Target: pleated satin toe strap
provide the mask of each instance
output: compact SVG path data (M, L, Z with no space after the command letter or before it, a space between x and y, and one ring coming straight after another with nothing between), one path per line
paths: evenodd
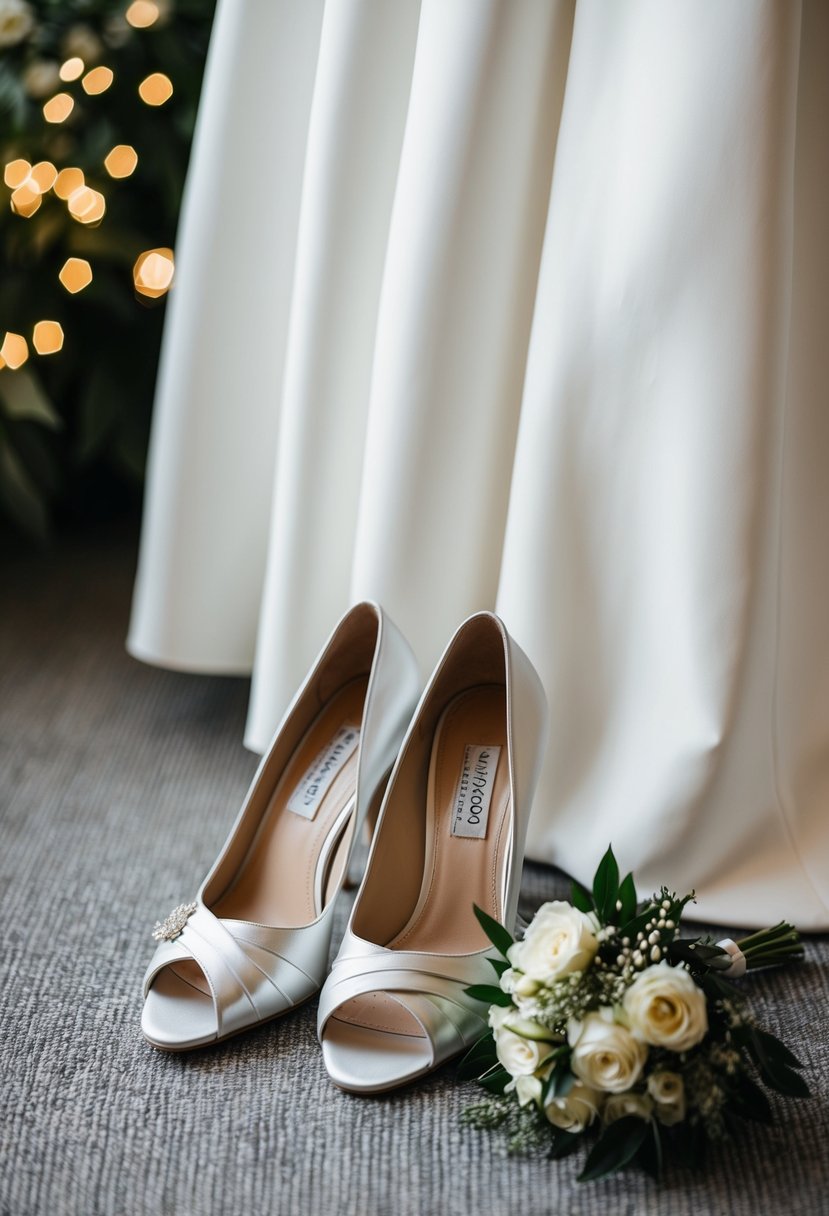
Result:
M464 956L442 956L380 948L347 934L320 998L318 1024L325 1067L335 1083L352 1092L377 1093L415 1080L472 1045L486 1031L487 1006L467 995L466 988L477 983L491 983L493 973L484 951ZM388 1004L374 1025L365 1017L358 1023L348 1018L348 1003L358 997L383 997L393 1001L391 1020Z
M145 975L142 1031L154 1046L175 1050L194 1048L231 1036L256 1023L267 1021L306 1001L318 991L318 974L325 965L329 942L328 926L322 920L299 929L282 929L218 918L200 902L175 940L160 943Z

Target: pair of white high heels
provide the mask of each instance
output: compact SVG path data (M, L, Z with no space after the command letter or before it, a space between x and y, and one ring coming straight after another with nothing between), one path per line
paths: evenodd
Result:
M468 618L452 638L421 696L416 661L405 639L378 605L365 601L350 609L338 624L288 709L260 766L227 842L193 902L176 909L153 933L159 944L145 976L142 1030L153 1047L181 1052L212 1044L289 1011L320 991L318 1027L326 1071L340 1088L359 1093L383 1092L426 1074L473 1043L486 1029L487 1007L464 992L469 985L493 980L486 940L473 912L473 904L512 928L516 913L526 830L546 738L546 701L536 671L495 614L483 611ZM334 903L345 884L355 838L364 823L376 820L367 866L338 955L327 975Z

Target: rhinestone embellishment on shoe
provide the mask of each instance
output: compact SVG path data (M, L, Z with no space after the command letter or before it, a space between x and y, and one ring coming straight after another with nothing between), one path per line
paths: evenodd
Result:
M180 935L188 919L196 910L198 905L194 902L178 905L166 918L163 922L157 922L152 933L153 939L158 942L165 941L172 941Z

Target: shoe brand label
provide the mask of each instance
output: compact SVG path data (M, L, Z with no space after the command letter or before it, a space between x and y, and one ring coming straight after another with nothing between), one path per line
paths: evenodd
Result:
M347 725L340 728L333 737L317 755L293 791L287 803L288 810L308 819L314 818L321 803L335 778L358 746L360 735L359 727Z
M451 835L481 839L486 838L489 812L496 772L501 751L501 746L476 745L470 744L465 747L463 767L454 800Z

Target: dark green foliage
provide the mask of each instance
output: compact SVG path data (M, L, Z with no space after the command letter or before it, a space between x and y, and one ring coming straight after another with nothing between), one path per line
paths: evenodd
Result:
M164 311L163 301L139 302L134 293L132 267L139 252L155 247L173 247L215 0L175 0L169 19L145 30L113 31L113 20L123 17L127 0L30 0L37 21L29 37L0 53L0 153L3 165L16 158L82 168L88 184L105 195L107 211L99 228L86 228L70 218L65 204L49 191L36 215L27 220L10 212L10 188L0 185L0 343L6 331L22 334L29 342L30 358L20 370L0 369L0 511L33 538L47 538L56 506L76 508L94 477L125 487L141 485ZM116 73L112 87L98 96L86 96L79 81L61 84L36 98L26 90L33 64L60 64L66 57L66 36L79 25L90 31L100 48L86 65L105 64ZM144 105L137 95L138 82L155 70L166 73L174 83L174 96L160 109ZM38 357L32 347L32 326L41 319L58 320L66 334L62 352ZM66 293L57 276L69 256L88 258L94 275L92 283L74 297ZM132 177L112 180L102 165L107 152L120 142L134 146L140 160ZM43 119L42 102L59 89L76 99L68 121L52 126Z
M508 931L488 914L476 905L473 905L475 915L487 937L506 959L508 949L514 944L514 940Z
M589 1153L584 1167L579 1177L579 1181L594 1181L616 1172L631 1162L638 1152L649 1133L649 1122L635 1116L626 1116L605 1127Z

